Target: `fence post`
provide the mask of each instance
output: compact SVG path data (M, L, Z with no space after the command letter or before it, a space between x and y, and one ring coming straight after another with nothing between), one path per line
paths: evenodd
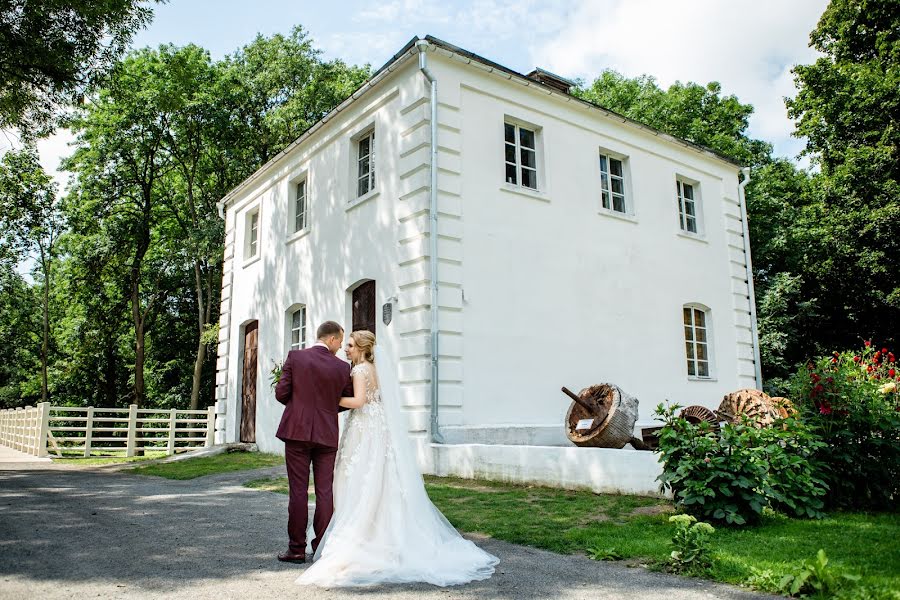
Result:
M26 421L27 408L17 407L16 412L16 422L14 446L13 447L17 450L22 451L23 447L24 433L24 428Z
M39 405L40 409L40 423L36 448L36 453L38 457L46 457L48 454L47 448L48 444L49 424L50 416L50 402L44 402Z
M86 458L91 456L92 436L93 422L95 409L91 405L87 409L85 428L84 455Z
M207 429L204 447L210 447L214 445L215 425L216 414L215 411L215 405L212 405L207 408Z
M167 445L167 455L173 455L175 450L176 421L176 409L172 408L170 411L168 436Z
M135 454L137 420L137 405L131 404L129 407L129 416L126 449L126 457L133 457Z

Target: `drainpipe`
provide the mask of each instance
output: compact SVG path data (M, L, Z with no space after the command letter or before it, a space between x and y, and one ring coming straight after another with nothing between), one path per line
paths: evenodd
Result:
M430 108L431 150L429 228L430 254L430 273L431 287L430 294L431 316L431 404L430 435L433 443L445 443L439 429L438 413L439 407L439 365L438 286L438 208L437 204L438 190L438 162L437 81L427 67L426 52L429 43L420 39L416 44L419 54L419 68L430 85Z
M748 221L746 205L745 187L750 182L750 167L741 168L744 178L738 185L743 231L743 241L745 254L746 274L748 286L750 314L752 343L754 355L756 388L762 390L763 383L761 369L761 362L754 286Z

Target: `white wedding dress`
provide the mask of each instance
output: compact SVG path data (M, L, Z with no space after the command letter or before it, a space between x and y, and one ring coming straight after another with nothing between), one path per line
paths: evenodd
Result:
M498 559L462 537L430 501L425 490L399 406L399 386L391 378L391 365L378 351L376 355L377 372L365 363L354 367L352 375L366 379L366 405L349 412L339 447L334 476L334 514L315 556L315 561L297 580L298 584L326 587L359 586L385 583L425 582L440 586L458 585L491 577ZM380 378L380 389L375 382Z

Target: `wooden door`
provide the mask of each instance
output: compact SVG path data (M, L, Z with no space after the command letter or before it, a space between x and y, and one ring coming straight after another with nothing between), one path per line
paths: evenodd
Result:
M358 287L353 291L352 310L352 331L367 330L376 334L376 322L375 281L367 281Z
M258 328L258 320L247 324L245 328L245 335L243 361L242 388L242 402L240 432L240 442L255 443L256 401Z

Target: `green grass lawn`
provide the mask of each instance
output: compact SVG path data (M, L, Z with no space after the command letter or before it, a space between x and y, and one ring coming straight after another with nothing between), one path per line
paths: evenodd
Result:
M150 475L179 480L185 480L212 474L278 466L284 464L284 457L280 455L256 452L233 452L213 456L194 458L179 461L140 466L128 470L128 472L143 475Z
M166 456L166 451L148 451L142 456L126 457L125 451L99 451L93 454L89 457L84 457L82 451L72 451L62 450L62 457L51 455L53 462L64 464L91 466L137 462L162 458Z
M600 495L585 491L573 491L427 476L426 486L432 501L459 530L484 534L509 542L541 548L565 554L584 553L590 547L612 550L622 556L655 567L663 565L671 550L669 544L673 529L667 518L675 512L671 504L663 500L631 496ZM900 516L888 514L836 513L820 521L790 519L774 514L766 516L759 526L744 528L718 528L711 538L717 561L709 577L732 584L749 585L754 569L771 571L778 578L800 566L804 559L812 559L819 548L824 548L832 564L845 571L863 576L860 585L900 591ZM287 493L287 478L252 481L254 488Z

